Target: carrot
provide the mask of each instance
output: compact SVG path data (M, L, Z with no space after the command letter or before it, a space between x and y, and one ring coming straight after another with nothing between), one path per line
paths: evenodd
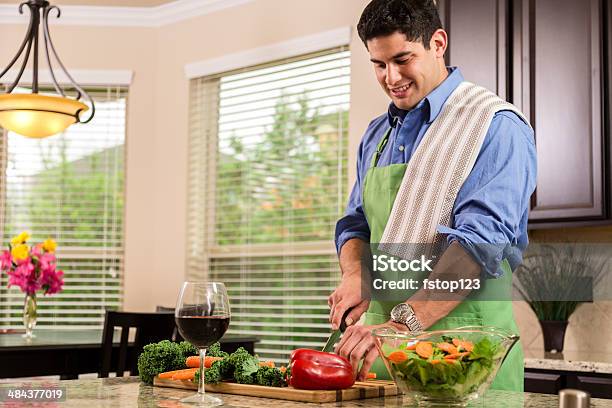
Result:
M452 344L444 342L440 343L437 343L437 347L443 351L449 354L454 354L458 352L457 347Z
M189 358L188 356L185 363L187 367L191 368L195 368L199 367L199 356L190 356Z
M452 354L451 354L444 356L445 359L449 359L450 360L460 358L469 354L471 353L469 352L460 352Z
M200 356L191 356L186 358L186 366L190 368L198 368L200 364L199 357ZM211 366L214 362L222 359L222 357L218 357L206 356L205 359L204 364L205 368L210 368Z
M433 354L433 348L432 343L428 342L419 342L416 347L416 352L420 357L425 358L430 358Z
M266 361L264 362L259 362L259 366L262 367L268 367L273 368L275 367L275 363L272 361Z
M400 350L391 353L387 356L388 360L394 363L399 364L407 360L408 359L407 354Z
M377 374L374 372L368 372L366 376L366 379L375 379L377 378Z
M433 365L438 364L442 362L442 360L438 359L433 359L435 360L430 360L430 363Z
M176 370L165 372L158 374L158 378L162 379L171 378L172 378L173 375L179 372L183 371L183 369L179 370Z
M279 368L280 372L284 374L286 372L287 368L284 366L282 366Z
M470 342L470 341L458 339L456 338L452 340L452 341L455 346L459 348L462 348L467 351L472 351L473 349L473 343Z
M195 374L199 369L200 368L188 368L190 369L181 370L172 376L172 380L190 380L194 378Z
M414 342L414 343L409 344L406 346L406 350L415 350L418 342Z

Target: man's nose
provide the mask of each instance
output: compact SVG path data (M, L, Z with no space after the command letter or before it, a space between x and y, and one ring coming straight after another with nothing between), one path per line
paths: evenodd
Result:
M401 77L398 67L394 64L389 64L387 65L386 74L386 81L387 85L391 86L398 83L400 81Z

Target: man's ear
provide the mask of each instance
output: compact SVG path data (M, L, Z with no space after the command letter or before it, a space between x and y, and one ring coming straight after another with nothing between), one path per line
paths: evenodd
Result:
M430 41L430 48L434 50L437 58L443 58L448 44L448 37L446 32L442 29L437 29L433 34Z

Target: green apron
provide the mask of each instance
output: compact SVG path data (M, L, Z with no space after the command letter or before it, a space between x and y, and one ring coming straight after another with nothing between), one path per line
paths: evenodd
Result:
M477 293L473 292L469 299L461 303L445 317L434 324L427 330L436 330L453 329L464 326L495 326L518 334L518 329L515 323L511 301L491 300L481 300L496 298L490 295L496 290L507 293L512 287L512 271L507 260L503 260L502 265L504 272L499 279L487 279L486 286ZM378 160L389 139L391 129L389 127L378 146L364 180L363 197L363 206L371 233L370 243L376 243L380 241L405 172L407 164L393 164L377 168ZM492 385L494 389L517 391L523 392L524 370L524 358L520 341L513 348L505 360ZM372 300L365 316L365 325L376 325L388 322L391 309L399 302L376 301ZM389 373L379 357L375 362L371 371L376 372L377 378L390 379ZM410 297L411 291L406 291L406 300Z

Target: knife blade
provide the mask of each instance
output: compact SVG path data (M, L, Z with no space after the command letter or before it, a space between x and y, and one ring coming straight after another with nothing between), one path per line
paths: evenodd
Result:
M348 316L348 315L352 308L349 308L344 314L341 321L340 327L336 330L332 331L325 345L322 350L324 352L332 352L334 346L337 342L341 335L346 329L346 324L345 320Z

